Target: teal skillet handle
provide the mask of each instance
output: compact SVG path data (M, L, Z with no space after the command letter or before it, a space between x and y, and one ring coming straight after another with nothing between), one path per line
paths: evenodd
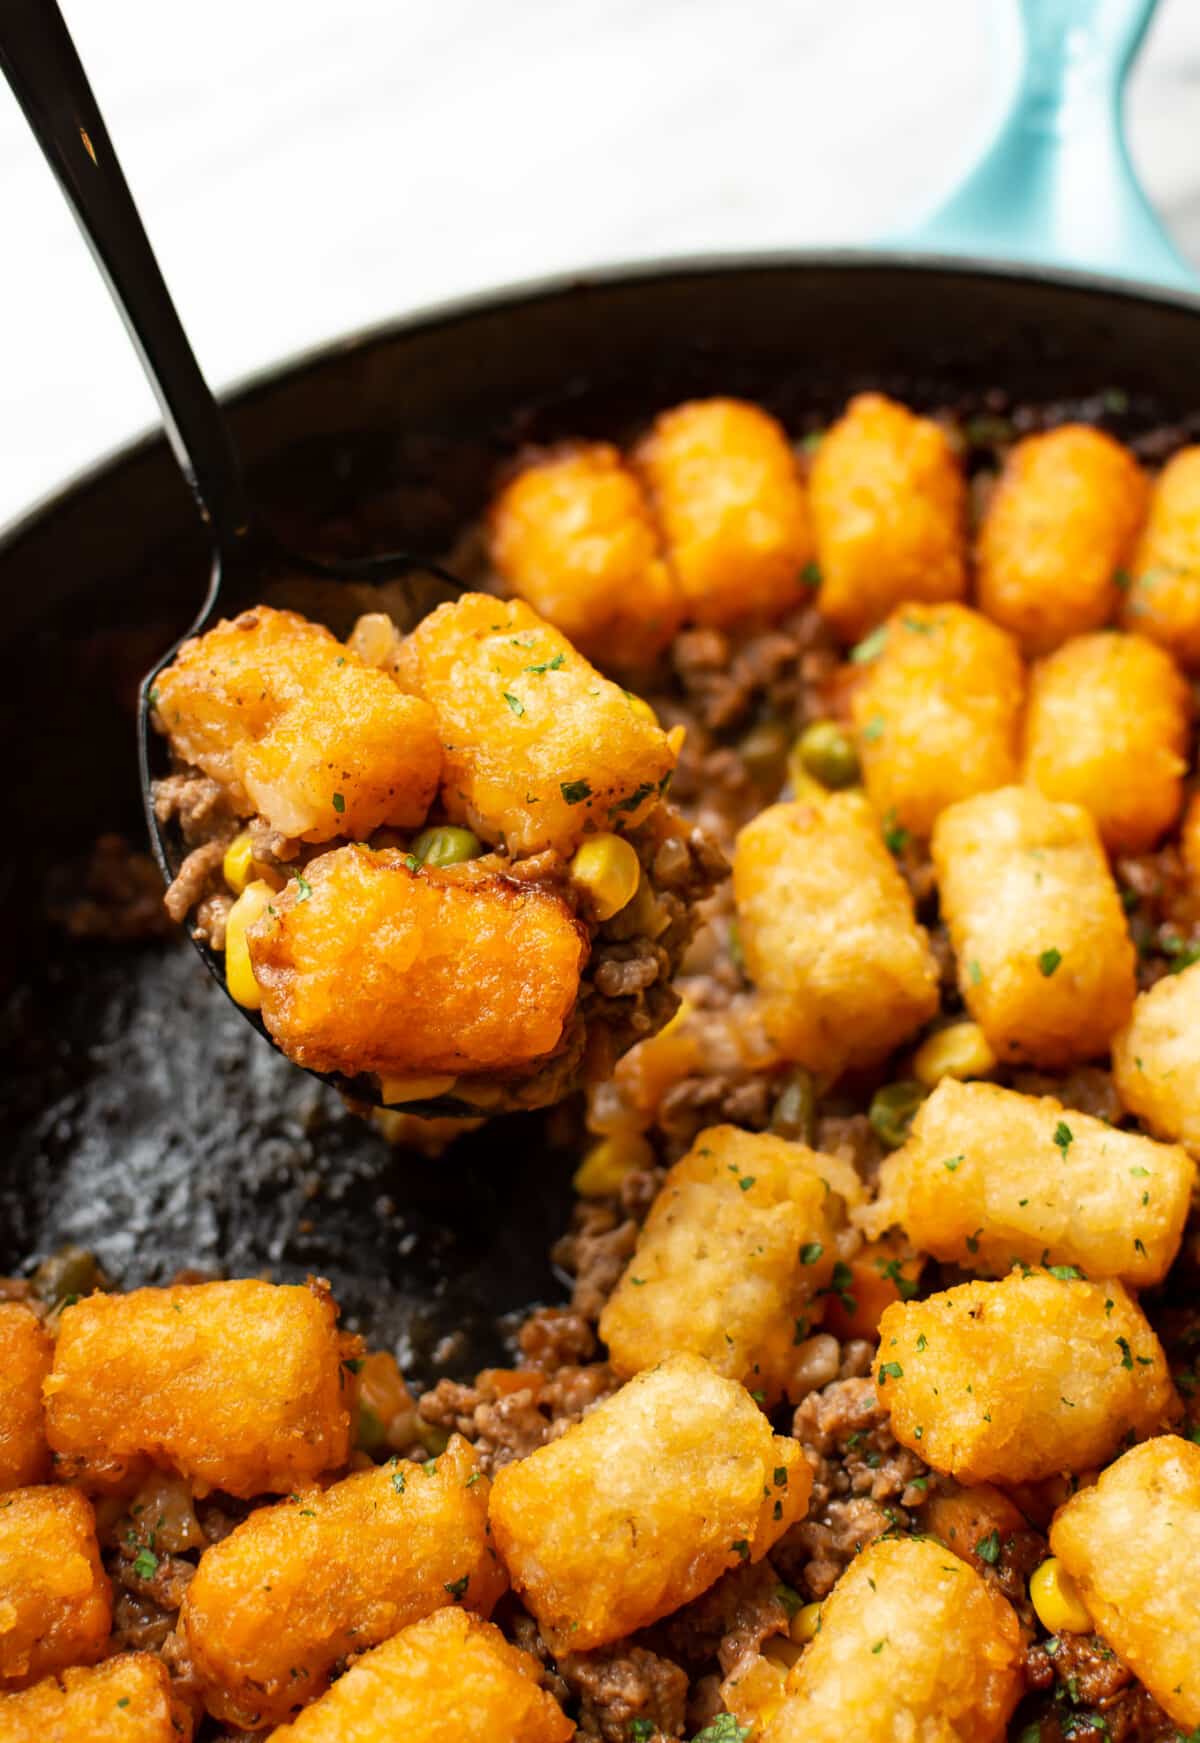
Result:
M1013 104L996 137L956 192L919 226L891 240L922 253L961 254L1035 267L1084 269L1166 288L1197 291L1200 281L1174 247L1144 195L1130 161L1123 130L1123 88L1157 0L1020 0L1025 32L1025 64Z

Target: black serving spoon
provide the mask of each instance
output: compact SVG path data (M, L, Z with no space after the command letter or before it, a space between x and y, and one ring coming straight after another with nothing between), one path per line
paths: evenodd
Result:
M254 514L229 426L202 375L166 287L91 89L55 0L0 0L0 65L93 253L156 394L173 452L212 536L212 564L209 588L198 616L185 634L198 634L221 615L232 615L261 601L265 578L288 577L306 615L321 616L322 587L340 594L343 609L348 587L381 589L377 602L406 631L436 605L462 592L462 583L429 561L400 552L332 563L286 549ZM138 724L141 791L155 856L168 882L178 870L185 851L176 829L159 825L151 795L154 772L166 772L166 746L150 725L150 693L157 675L176 653L177 642L144 678L139 693ZM407 1111L431 1116L479 1111L450 1096L404 1104ZM227 992L222 959L188 925L189 936L211 974ZM379 1100L372 1080L312 1073L367 1100ZM274 1046L259 1014L236 1007Z

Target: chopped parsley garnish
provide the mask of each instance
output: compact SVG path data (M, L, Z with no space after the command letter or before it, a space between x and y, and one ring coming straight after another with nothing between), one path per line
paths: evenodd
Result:
M881 737L885 727L885 718L880 714L875 714L863 727L861 736L864 743L874 743Z
M621 800L614 803L610 808L610 814L623 813L629 813L637 810L645 800L655 792L655 786L651 783L642 783L632 793Z
M142 1548L134 1559L132 1565L132 1570L135 1576L142 1580L150 1580L156 1572L159 1565L159 1557L147 1548Z
M884 1384L888 1376L897 1379L903 1377L903 1369L899 1363L892 1361L881 1364L878 1372L878 1379L880 1384Z
M1041 953L1038 957L1038 966L1042 975L1048 978L1052 976L1062 961L1062 954L1057 948L1049 948Z
M344 795L340 792L335 792L332 796L332 805L335 812L340 815L344 813L345 809L345 800Z
M1065 1159L1073 1141L1073 1130L1061 1119L1056 1126L1053 1139L1054 1143L1060 1149Z
M800 574L801 583L806 587L815 591L820 587L822 578L819 565L814 561L810 561L802 567Z
M513 714L519 717L523 716L525 712L525 708L523 702L516 696L508 692L504 692L503 697L506 703Z
M910 832L898 823L894 807L889 809L883 814L882 827L884 843L890 852L897 855L903 852L910 839Z
M469 1575L465 1574L457 1580L444 1583L444 1590L456 1601L462 1598L466 1591L469 1583Z
M974 1546L974 1553L988 1565L995 1566L999 1560L1000 1552L1000 1539L998 1529L993 1529L990 1533L978 1540Z
M297 903L305 901L311 898L312 894L312 886L301 873L295 873L296 879L299 889L299 893L296 899Z
M727 1712L719 1715L711 1724L707 1726L693 1739L693 1743L746 1743L751 1731L751 1725L741 1726L733 1714Z
M1130 1344L1124 1336L1118 1336L1115 1341L1116 1345L1120 1350L1122 1355L1121 1366L1125 1369L1131 1370L1134 1366Z
M811 1242L804 1245L800 1250L800 1262L805 1265L813 1265L822 1257L824 1250L822 1243L818 1242Z
M406 867L411 873L415 874L420 871L422 863L415 855L409 853L404 856L404 863Z
M405 1494L406 1484L406 1477L403 1471L397 1469L392 1472L391 1480L394 1491L398 1494Z
M1083 1279L1083 1273L1076 1267L1068 1265L1054 1265L1048 1267L1049 1274L1060 1280L1079 1280Z
M967 974L971 984L977 986L981 984L982 978L982 973L980 965L977 960L971 959L967 965Z
M892 1258L888 1260L879 1259L875 1261L877 1271L884 1278L893 1283L901 1300L906 1301L911 1300L917 1292L917 1283L903 1274L900 1259Z
M944 1160L943 1165L946 1170L954 1173L965 1159L965 1153L960 1153Z
M795 1616L803 1606L804 1601L794 1589L781 1583L776 1586L774 1595L785 1611L789 1619Z
M565 661L565 654L561 651L548 661L540 664L527 666L524 670L528 673L539 674L560 669Z
M638 1717L629 1721L628 1730L629 1737L637 1743L643 1743L654 1736L656 1728L654 1721L643 1717Z
M739 1178L738 1183L739 1188L744 1192L750 1190L754 1185L756 1181L756 1176L745 1175Z
M741 1560L745 1561L749 1559L750 1551L750 1546L748 1540L744 1539L739 1539L732 1542L730 1548L738 1555Z
M835 1261L829 1286L819 1291L818 1294L830 1294L837 1297L846 1313L853 1314L857 1312L857 1300L850 1292L850 1286L853 1281L853 1275L848 1264L839 1259Z
M573 805L580 803L589 799L592 795L590 784L587 779L570 782L560 783L560 790L566 803Z
M921 1332L918 1336L916 1343L916 1349L918 1353L924 1352L928 1346L928 1341L925 1333Z

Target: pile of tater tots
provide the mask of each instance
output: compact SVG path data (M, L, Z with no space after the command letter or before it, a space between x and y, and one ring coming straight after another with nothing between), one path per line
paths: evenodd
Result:
M1200 1139L1200 809L1192 715L1200 654L1200 454L1054 415L925 415L871 392L801 436L755 405L721 398L671 408L624 443L569 441L515 455L456 557L471 588L406 634L377 612L348 637L265 605L184 645L153 699L175 763L159 794L189 853L169 900L226 956L228 988L296 1062L341 1075L395 1143L436 1143L453 1171L455 1133L500 1109L558 1103L578 1134L575 1211L554 1252L564 1298L534 1306L511 1339L511 1364L415 1390L390 1352L342 1325L327 1284L241 1279L60 1291L23 1278L0 1287L0 1743L207 1743L252 1732L282 1743L999 1743L1167 1743L1200 1737L1200 1232L1193 1206ZM405 1105L450 1096L464 1115L422 1127Z

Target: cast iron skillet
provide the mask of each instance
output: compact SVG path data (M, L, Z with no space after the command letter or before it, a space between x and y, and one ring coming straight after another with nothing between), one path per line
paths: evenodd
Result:
M0 541L0 729L9 820L0 954L0 1273L21 1269L67 1240L91 1246L119 1284L160 1281L185 1265L296 1279L313 1270L329 1277L350 1318L393 1347L419 1382L436 1370L465 1373L500 1355L507 1315L562 1292L545 1256L570 1204L570 1112L492 1122L437 1163L389 1147L322 1088L260 1043L183 944L117 946L68 942L44 917L51 872L110 829L141 841L132 717L137 677L190 620L207 582L207 554L165 440L155 434L117 455L31 513ZM627 429L681 397L722 391L758 399L789 421L834 413L855 388L877 385L916 405L979 404L998 386L1019 403L1083 399L1121 434L1176 420L1191 432L1200 403L1200 298L1151 292L1096 273L1015 269L907 251L888 254L814 253L647 265L501 293L378 328L259 377L229 401L255 497L290 544L336 555L399 547L439 554L485 501L495 460L525 439ZM1047 65L1072 94L1060 134L1090 150L1150 6L1147 0L1035 0L1037 10L1087 24L1091 71L1040 57L1000 147L1010 163L1015 135L1025 167L1000 174L1010 215L1026 200L1025 251L1045 258L1056 198L1075 172L1043 124ZM1111 235L1056 240L1071 256L1182 284L1186 270L1151 226L1110 143L1116 178L1103 214ZM980 225L978 187L943 216L940 236Z

